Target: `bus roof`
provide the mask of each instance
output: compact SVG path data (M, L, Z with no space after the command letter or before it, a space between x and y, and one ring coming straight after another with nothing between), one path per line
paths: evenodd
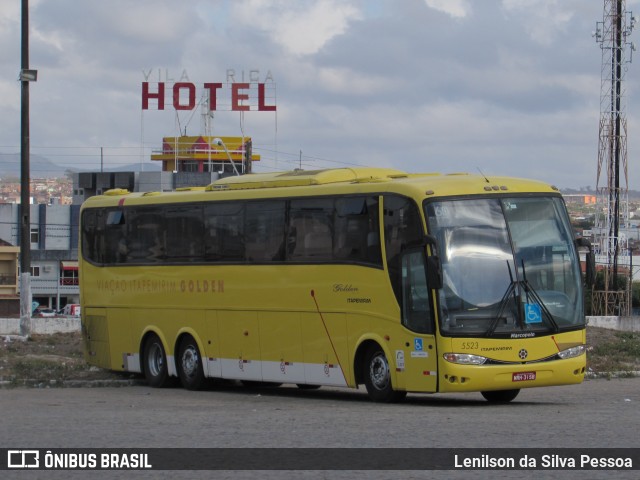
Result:
M346 182L368 182L383 181L394 178L406 178L408 174L399 170L379 168L340 168L338 169L310 170L310 171L299 169L293 171L251 174L224 178L216 181L208 186L206 190L229 189L248 189L316 185Z
M133 193L123 189L115 189L107 191L102 195L91 197L82 205L92 207L138 204L173 203L196 201L271 198L338 194L387 192L404 194L418 199L425 198L487 194L492 193L559 193L557 188L543 182L510 177L499 177L460 173L445 174L435 173L410 174L399 170L382 168L363 168L357 167L307 171L301 170L281 172L248 174L220 179L205 187L194 187L172 192L155 192Z

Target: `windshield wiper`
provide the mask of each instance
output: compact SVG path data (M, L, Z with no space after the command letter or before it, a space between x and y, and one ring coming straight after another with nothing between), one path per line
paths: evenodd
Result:
M542 318L546 318L551 325L554 333L559 331L559 327L553 316L546 306L539 295L527 280L524 262L522 259L522 264L523 280L514 280L513 273L508 261L507 262L510 280L510 283L500 302L498 311L496 315L492 320L490 325L484 335L488 337L492 336L501 320L504 319L503 315L513 295L513 300L516 307L516 319L521 329L524 329L523 315L520 308L520 302L518 302L518 290L517 288L520 284L525 293L528 305L530 296L540 308L542 314Z
M499 304L499 308L497 314L493 319L488 329L485 334L488 337L492 336L499 323L501 319L503 319L502 315L506 308L509 302L509 297L513 294L513 299L516 305L518 305L517 298L516 286L518 283L518 281L514 281L513 276L508 260L507 261L507 265L510 278L510 283L501 300Z

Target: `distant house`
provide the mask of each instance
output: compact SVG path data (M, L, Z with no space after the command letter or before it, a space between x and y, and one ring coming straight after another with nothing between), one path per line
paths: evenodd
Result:
M597 198L595 194L563 194L563 197L566 203L571 204L594 205L597 203Z
M18 264L19 248L0 238L0 317L18 317L20 314L20 301L18 283Z

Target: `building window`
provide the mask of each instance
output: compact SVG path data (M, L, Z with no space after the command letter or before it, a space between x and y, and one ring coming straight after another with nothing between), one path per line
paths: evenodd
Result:
M31 266L31 276L34 277L39 277L40 275L40 266Z
M201 162L197 161L180 161L179 163L180 171L183 172L199 172L199 167Z
M61 261L60 280L60 285L67 286L75 286L79 285L78 278L78 263L75 261Z
M31 227L30 232L30 242L33 243L39 243L39 227Z

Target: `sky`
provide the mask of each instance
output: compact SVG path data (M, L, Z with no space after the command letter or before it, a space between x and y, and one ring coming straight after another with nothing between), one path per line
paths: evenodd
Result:
M597 176L602 52L592 34L603 17L603 0L219 0L178 2L165 0L30 0L30 68L39 70L37 82L30 84L30 138L32 155L42 155L57 163L83 169L99 169L101 150L106 167L148 162L152 151L161 149L163 136L206 134L201 108L176 112L169 99L167 108L142 110L142 83L148 79L151 88L178 81L195 84L199 96L205 83L255 79L269 86L267 104L276 106L276 111L257 111L252 89L249 112L231 111L228 89L219 90L219 108L208 117L213 136L250 136L261 160L253 169L263 171L361 166L391 167L410 172L467 172L535 178L564 188L596 187ZM21 16L19 0L0 0L0 155L20 152L20 60ZM626 66L625 97L628 126L628 188L640 190L640 59ZM627 0L627 10L639 9L639 1ZM606 185L605 172L598 183Z

